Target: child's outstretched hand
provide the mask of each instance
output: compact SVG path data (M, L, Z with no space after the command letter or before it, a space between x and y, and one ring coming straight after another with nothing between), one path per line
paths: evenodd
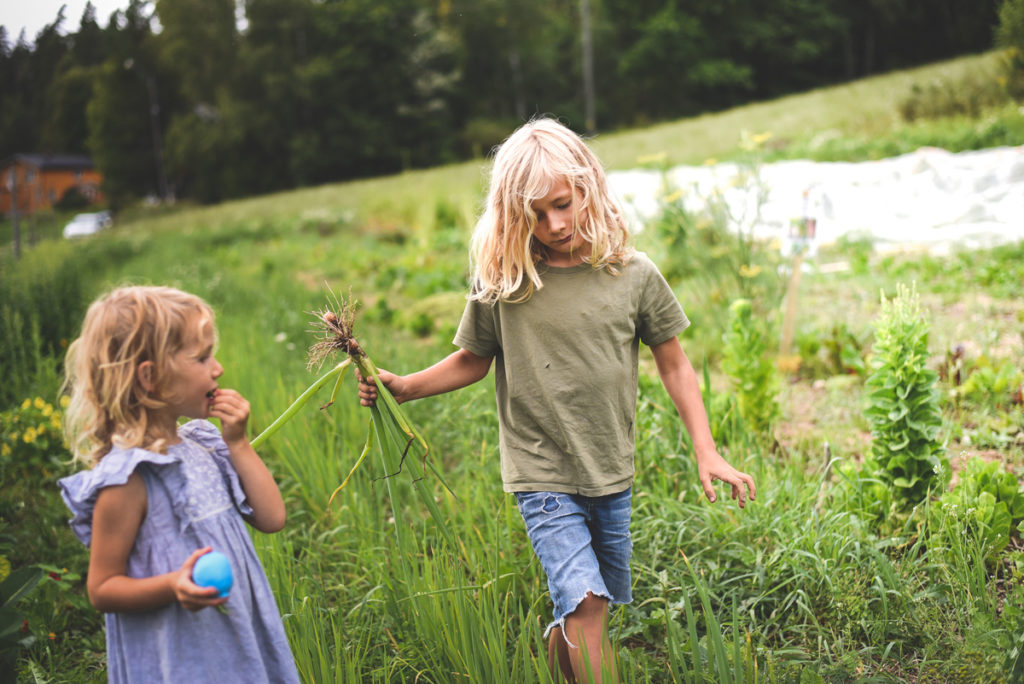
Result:
M172 584L176 599L185 609L193 612L208 607L219 606L227 601L229 597L219 597L219 591L214 587L202 587L195 584L192 580L194 565L201 556L211 551L212 547L204 547L193 552L177 572Z
M748 492L751 500L756 499L756 487L752 477L735 469L719 455L716 451L697 457L699 478L704 491L710 502L714 503L717 498L713 485L713 480L718 480L728 483L731 487L732 499L737 500L742 509L745 505Z
M246 431L247 421L250 414L250 403L236 390L219 388L214 392L210 402L209 415L220 419L222 437L229 445L236 441L246 439Z

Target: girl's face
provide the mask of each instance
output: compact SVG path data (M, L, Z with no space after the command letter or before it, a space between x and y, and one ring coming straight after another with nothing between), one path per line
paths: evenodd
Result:
M586 220L585 214L574 217L573 195L571 187L564 180L556 182L546 196L531 203L531 207L537 217L537 221L533 236L550 251L545 262L551 266L562 267L577 265L583 262L584 257L589 256L590 246L578 229L575 217L582 223Z
M223 368L213 355L214 337L211 324L208 320L196 326L196 335L172 358L170 374L166 387L167 412L175 414L172 419L176 422L179 417L195 418L207 418L214 393L217 389L217 380L223 373Z

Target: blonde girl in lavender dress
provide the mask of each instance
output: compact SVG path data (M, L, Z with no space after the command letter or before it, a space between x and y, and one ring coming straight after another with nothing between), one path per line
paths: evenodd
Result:
M92 606L105 613L109 682L248 682L298 682L298 675L274 598L245 524L267 533L279 531L285 523L285 507L276 482L245 436L250 404L236 391L218 386L223 369L214 356L216 336L213 312L199 297L165 287L125 287L99 298L88 310L80 336L69 348L66 361L67 386L72 394L65 427L72 451L91 468L60 480L63 498L73 514L72 529L90 551L87 587ZM235 581L227 597L219 597L217 588L199 586L192 581L193 565L213 548L229 557ZM219 418L221 431L206 419Z

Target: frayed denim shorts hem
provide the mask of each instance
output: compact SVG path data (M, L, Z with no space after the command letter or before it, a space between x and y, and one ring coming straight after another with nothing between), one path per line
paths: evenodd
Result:
M553 620L545 632L545 637L553 627L563 627L565 620L589 594L608 599L612 605L632 603L630 564L632 545L629 529L631 508L631 487L622 492L599 497L589 497L559 492L514 492L533 548L547 577L549 590L554 607Z

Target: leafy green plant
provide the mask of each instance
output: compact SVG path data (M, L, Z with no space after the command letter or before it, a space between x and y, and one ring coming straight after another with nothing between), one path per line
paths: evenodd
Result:
M858 337L844 322L834 323L826 332L814 325L802 327L797 333L795 341L800 360L799 373L801 377L814 378L838 375L864 375L867 369L864 359L864 344Z
M924 83L915 82L911 85L909 93L898 103L897 108L903 120L910 122L920 119L931 119L961 115L977 117L987 110L1003 104L1007 101L1007 93L998 76L995 67L979 69L955 79L933 78Z
M944 487L951 475L940 433L942 421L938 394L936 390L937 372L927 367L929 326L915 289L899 285L895 299L889 300L882 293L880 314L876 322L871 371L865 383L869 403L866 413L872 432L871 460L864 465L887 484L894 487L895 499L904 509L922 502L930 490Z
M18 652L22 648L30 644L34 639L25 627L26 621L16 605L29 594L43 576L42 570L29 566L19 568L6 574L0 582L0 667L6 672L13 672Z
M66 469L70 457L62 433L62 407L66 405L68 399L64 396L56 407L39 396L25 399L18 407L0 413L0 482L7 482L15 478L26 478L31 476L47 478Z
M1024 0L1003 0L999 10L999 23L996 33L996 42L1002 47L1007 48L1002 60L1002 65L1007 92L1013 97L1019 99L1024 97Z
M1024 373L1018 365L1009 361L1005 361L997 365L986 357L980 357L968 366L966 379L958 386L951 389L957 400L981 408L992 411L1009 407L1014 398L1014 393L1024 381Z
M967 524L974 524L979 526L989 562L994 562L1008 543L1012 534L1024 531L1024 491L1013 474L1006 471L1000 461L989 461L976 457L969 460L953 490L942 495L939 509L947 514L947 519L956 522L950 532L956 536Z
M755 319L751 302L746 299L737 299L729 306L730 316L729 330L724 336L722 368L728 375L737 394L740 414L751 430L760 435L767 435L779 414L777 395L779 386L777 370L768 355L766 342L767 330L763 321Z
M62 356L68 342L74 335L85 309L87 292L85 285L86 273L90 266L88 249L77 255L70 244L58 243L28 250L18 262L0 264L0 376L5 380L0 385L0 407L8 407L25 394L41 392L55 386L57 359ZM39 387L40 377L47 383L46 387Z

